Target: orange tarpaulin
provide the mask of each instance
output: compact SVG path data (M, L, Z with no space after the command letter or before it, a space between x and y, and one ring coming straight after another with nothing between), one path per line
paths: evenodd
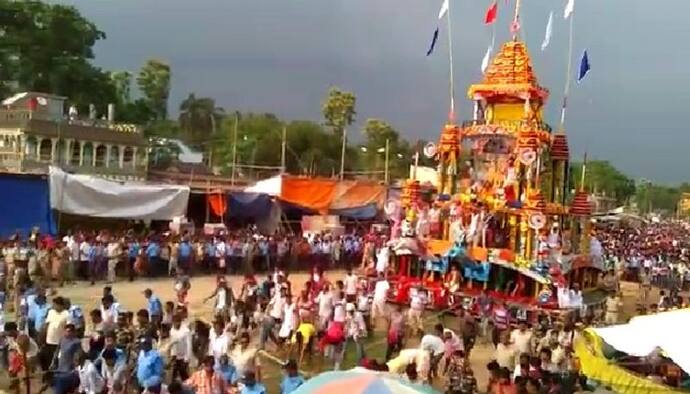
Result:
M208 203L214 215L221 217L224 216L227 209L227 200L225 194L207 194Z
M330 210L337 211L370 206L375 204L377 208L382 208L386 195L386 187L375 182L359 181L340 181L332 179L318 178L307 178L285 175L281 175L260 181L245 189L246 192L266 194L286 202L325 214Z
M338 183L333 201L329 209L336 210L358 208L373 204L375 203L377 207L382 207L384 203L386 188L382 185L373 182L351 181L346 181Z
M317 211L326 214L335 196L337 181L325 179L311 179L303 178L283 177L280 194L280 199L289 203Z

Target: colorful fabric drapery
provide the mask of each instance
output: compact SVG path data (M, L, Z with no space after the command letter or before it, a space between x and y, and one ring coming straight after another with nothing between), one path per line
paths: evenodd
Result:
M310 379L296 390L292 394L439 394L431 386L415 384L407 382L391 374L371 371L360 368L356 368L349 371L331 371L322 373Z
M222 217L224 216L227 210L227 200L224 194L215 193L207 195L207 200L212 212L215 216Z
M587 329L584 334L575 344L575 353L579 360L581 368L581 372L589 378L600 382L605 385L611 387L616 393L633 394L639 394L684 393L686 391L669 387L655 383L644 377L636 375L611 361L606 358L603 353L603 340L591 329Z

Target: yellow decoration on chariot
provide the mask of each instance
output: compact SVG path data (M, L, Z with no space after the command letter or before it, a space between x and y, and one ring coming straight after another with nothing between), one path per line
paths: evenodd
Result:
M517 267L521 268L528 269L530 268L531 264L530 260L522 256L516 256L515 259L514 263Z
M516 216L512 215L511 215L509 219L509 225L512 227L516 226L517 222L517 220Z
M529 228L528 223L524 220L520 222L520 231L523 232L527 232Z

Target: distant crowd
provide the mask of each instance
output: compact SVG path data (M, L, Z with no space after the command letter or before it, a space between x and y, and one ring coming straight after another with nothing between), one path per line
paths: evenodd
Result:
M639 282L644 291L654 285L674 294L683 289L687 290L690 286L690 225L682 221L665 220L647 223L617 223L601 226L597 229L597 235L605 251L605 259L610 270L614 270L619 273L620 279Z
M0 243L0 262L8 266L1 271L13 276L17 267L20 275L24 270L32 277L38 275L58 283L80 280L113 282L118 275L126 276L131 280L138 276L150 277L172 275L179 271L191 275L198 273L251 273L271 270L275 267L294 269L307 269L316 264L325 268L355 264L359 266L364 248L364 238L356 234L342 236L322 235L317 234L306 237L282 234L263 235L251 229L222 233L213 235L154 233L136 235L131 231L124 233L114 233L109 231L91 232L71 232L59 239L34 233L27 237L16 235Z

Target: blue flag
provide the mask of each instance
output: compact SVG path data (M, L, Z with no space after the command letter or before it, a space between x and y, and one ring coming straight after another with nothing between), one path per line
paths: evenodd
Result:
M435 47L436 43L438 39L439 32L439 28L437 27L434 32L433 36L432 41L428 50L426 54L426 56L428 56L432 54Z
M587 74L590 70L590 63L589 63L587 51L585 50L582 57L580 64L578 76L577 81L578 83L584 79Z

